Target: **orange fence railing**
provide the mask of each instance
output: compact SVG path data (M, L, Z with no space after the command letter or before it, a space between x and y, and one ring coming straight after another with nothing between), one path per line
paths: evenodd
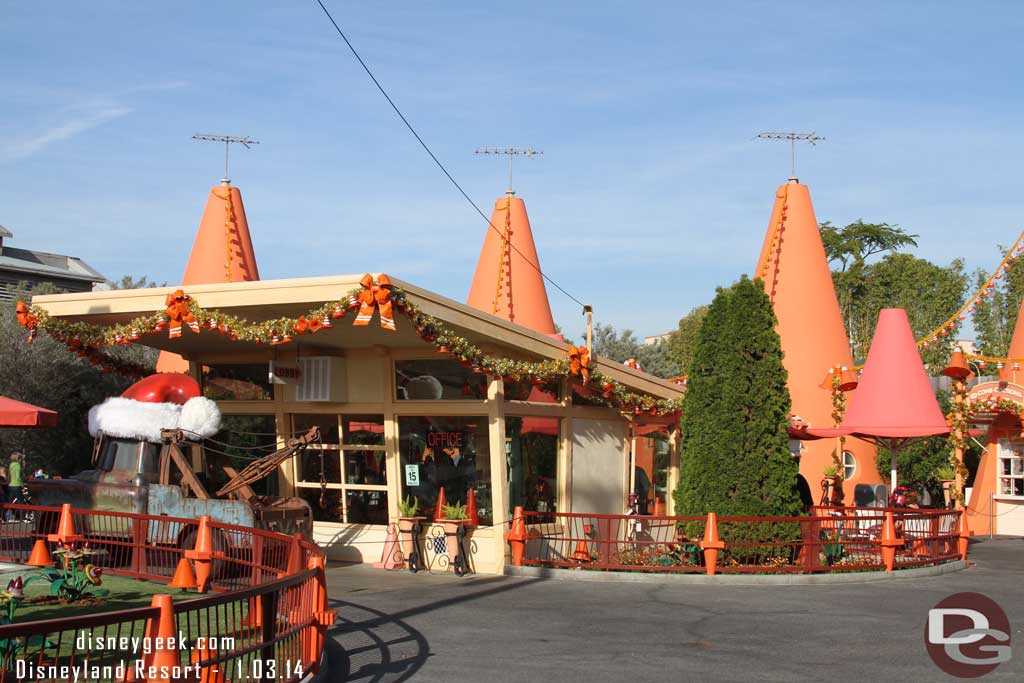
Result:
M870 508L815 508L805 517L754 517L601 515L580 513L522 512L526 527L522 559L522 565L653 572L728 573L807 573L888 570L942 563L966 558L966 531L962 511Z
M206 576L206 596L156 595L148 606L67 618L0 625L0 683L10 680L96 680L297 681L318 670L322 660L326 628L335 621L333 612L328 609L323 551L315 544L298 536L202 520L88 510L3 504L4 524L0 525L0 561L27 564L34 553L56 551L59 542L90 550L89 561L107 573L168 584L184 564L197 576Z

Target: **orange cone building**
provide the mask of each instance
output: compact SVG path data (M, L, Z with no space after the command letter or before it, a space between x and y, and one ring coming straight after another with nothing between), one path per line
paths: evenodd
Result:
M834 427L831 391L820 387L830 368L853 365L850 348L808 187L792 179L777 190L770 221L754 277L761 278L773 305L784 356L793 413L815 428ZM810 486L816 501L820 495L820 484L825 468L832 464L837 445L835 438L803 442L799 470ZM856 465L853 476L844 483L845 504L853 504L854 487L858 484L881 484L875 460L875 448L855 439L846 439L843 449L852 454Z
M523 200L515 197L510 190L505 197L497 200L485 238L467 302L471 306L544 334L557 336L529 220Z
M972 404L977 406L969 421L975 426L988 426L984 450L978 465L967 507L967 521L970 531L976 534L994 534L1024 536L1024 484L1021 480L1017 456L1024 456L1021 438L1023 425L1020 411L1024 410L1024 363L1019 359L1024 359L1024 303L1023 301L1007 354L1011 361L998 370L998 380L978 384L970 388L968 396ZM1016 406L1018 411L1000 409L1000 401L1003 407ZM994 372L990 363L988 372Z
M189 285L260 280L258 270L240 191L225 181L211 189L205 209L181 285ZM187 362L179 356L165 351L160 354L157 365L158 372L186 372L188 368Z

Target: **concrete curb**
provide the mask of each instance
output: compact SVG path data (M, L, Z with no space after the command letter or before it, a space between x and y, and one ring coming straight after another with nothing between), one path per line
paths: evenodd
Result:
M505 565L505 576L592 582L638 583L669 585L719 585L738 586L761 585L801 585L850 584L912 579L937 576L966 569L969 565L968 561L959 560L940 565L900 570L890 573L881 571L828 574L765 574L759 575L737 574L718 574L711 576L704 574L629 572L631 571L595 571L541 567Z

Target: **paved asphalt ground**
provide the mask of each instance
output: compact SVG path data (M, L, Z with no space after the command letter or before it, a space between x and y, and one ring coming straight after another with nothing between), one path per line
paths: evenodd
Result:
M981 592L1002 605L1011 623L1014 658L981 681L1024 681L1024 539L998 539L973 541L969 557L976 565L964 571L933 577L860 584L799 586L710 586L581 582L504 577L454 577L385 572L364 566L331 568L328 573L329 593L340 615L329 651L330 681L598 681L955 681L937 669L925 652L923 631L928 609L953 592Z

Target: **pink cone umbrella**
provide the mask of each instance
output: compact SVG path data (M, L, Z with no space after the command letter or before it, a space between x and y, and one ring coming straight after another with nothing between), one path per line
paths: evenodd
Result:
M936 398L916 345L905 309L882 309L876 329L857 389L852 394L843 420L839 428L807 430L812 434L824 437L849 435L889 448L891 455L891 489L897 487L896 453L915 439L949 435L950 429Z

